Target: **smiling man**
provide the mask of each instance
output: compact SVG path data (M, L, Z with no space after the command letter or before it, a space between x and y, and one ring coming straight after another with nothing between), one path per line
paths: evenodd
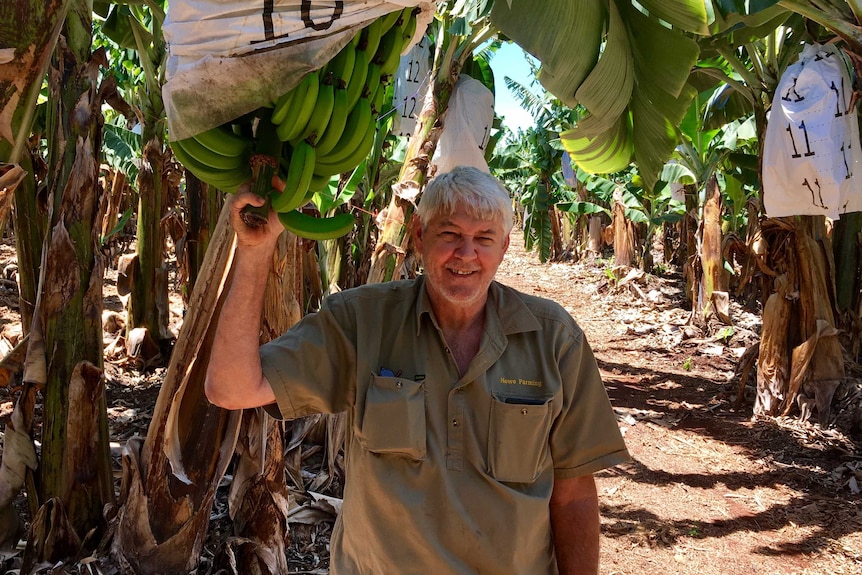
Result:
M594 574L598 572L599 514L593 473L629 459L592 353L580 328L558 304L514 291L493 280L508 247L513 214L509 194L495 177L466 166L435 177L424 190L413 225L414 246L422 259L424 273L419 278L353 288L328 297L320 312L307 316L282 336L258 349L258 333L266 276L280 227L273 214L263 228L248 229L238 216L244 205L263 203L254 194L239 194L232 205L232 219L238 238L234 277L218 326L207 376L206 393L212 402L232 410L263 406L276 416L291 419L314 413L347 412L345 500L331 539L331 572L336 575L443 574Z

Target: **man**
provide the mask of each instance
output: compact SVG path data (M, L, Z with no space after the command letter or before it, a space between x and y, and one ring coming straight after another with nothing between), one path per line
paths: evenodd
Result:
M581 330L559 304L513 291L492 280L509 244L513 213L508 193L494 177L473 168L458 168L436 177L426 186L413 223L413 243L423 262L424 274L415 280L369 285L331 295L320 311L303 319L283 336L258 349L258 330L266 277L279 228L274 216L263 229L248 229L238 216L245 204L263 203L249 194L238 196L232 208L238 243L233 284L220 317L206 383L209 400L228 409L265 406L287 419L315 413L347 411L345 502L331 539L331 569L335 575L474 574L594 574L598 572L599 515L593 472L625 461L628 456L590 349Z

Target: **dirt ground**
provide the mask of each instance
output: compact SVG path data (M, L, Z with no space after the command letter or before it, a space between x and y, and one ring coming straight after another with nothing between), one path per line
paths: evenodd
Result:
M516 232L497 279L518 289L558 301L578 320L594 349L633 461L597 475L602 517L602 573L607 575L694 574L862 574L862 437L847 422L848 407L860 382L852 377L836 396L836 425L825 429L790 418L752 418L753 378L747 383L741 408L734 409L740 377L734 372L744 351L759 339L759 315L733 306L734 329L704 333L690 326L681 291L681 277L672 270L659 275L626 277L627 270L614 272L611 261L591 257L580 262L540 264L534 254L524 253L522 237ZM164 369L159 366L144 373L120 361L107 361L106 366L110 427L116 451L132 435L145 435ZM20 332L13 275L14 252L7 241L0 249L0 343L13 343ZM326 573L325 543L329 525L317 525L314 543L296 526L290 553L292 573ZM213 524L205 555L224 537L224 506L221 500L213 511ZM0 430L12 407L10 391L0 388ZM106 291L106 309L120 309L117 297ZM183 311L174 309L174 329L179 327ZM104 556L100 561L103 574L113 571ZM848 374L860 378L860 370L854 367Z
M759 339L759 316L733 306L734 332L718 330L713 338L687 326L689 314L683 306L680 275L647 276L627 282L611 282L612 262L594 258L580 263L539 264L534 254L524 254L520 239L515 237L497 279L520 290L557 300L577 319L592 345L633 461L597 474L602 520L601 572L607 575L828 574L862 574L862 497L857 493L862 474L862 437L789 419L751 418L754 397L753 378L749 378L742 407L734 411L739 379L735 369L744 350Z

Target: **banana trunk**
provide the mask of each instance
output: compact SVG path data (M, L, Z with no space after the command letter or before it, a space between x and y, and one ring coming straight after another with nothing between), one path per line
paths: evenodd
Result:
M412 202L402 198L405 192L417 191L426 182L428 167L435 151L443 128L442 122L452 93L460 72L460 66L440 66L435 57L435 68L431 76L435 78L430 97L426 98L417 121L415 133L411 139L397 183L393 185L393 192L371 262L368 283L378 283L397 279L401 274L404 260L409 242L409 226L414 207Z

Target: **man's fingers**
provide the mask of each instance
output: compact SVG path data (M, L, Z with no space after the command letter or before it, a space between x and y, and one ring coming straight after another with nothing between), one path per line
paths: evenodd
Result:
M262 206L266 200L262 197L249 191L238 191L234 198L234 210L242 210L247 205L251 205L257 207Z
M273 175L271 182L271 184L276 190L280 192L284 192L285 184L283 180L276 175Z
M245 182L238 187L235 193L237 195L247 193L251 191L251 180L246 180Z

